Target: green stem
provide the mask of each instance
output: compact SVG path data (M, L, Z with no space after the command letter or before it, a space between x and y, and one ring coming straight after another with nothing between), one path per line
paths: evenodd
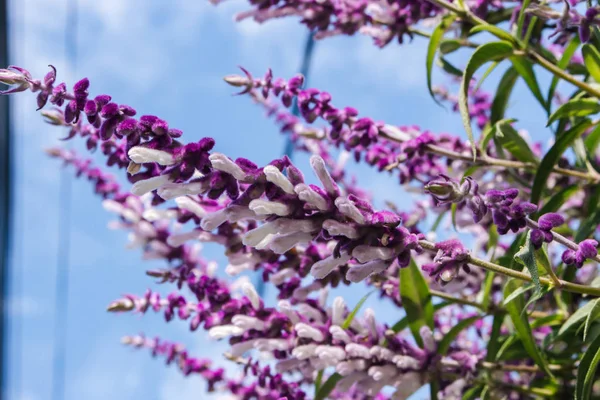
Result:
M497 264L472 256L468 256L466 262L473 265L507 276L527 282L532 282L532 277L528 274L507 268ZM589 286L566 281L559 279L560 289L570 292L591 295L591 296L600 297L600 288L596 288ZM435 243L430 242L426 240L420 240L419 243L422 247L430 251L437 252L438 250ZM551 279L544 277L539 278L540 283L546 286L552 287L556 286L554 282Z

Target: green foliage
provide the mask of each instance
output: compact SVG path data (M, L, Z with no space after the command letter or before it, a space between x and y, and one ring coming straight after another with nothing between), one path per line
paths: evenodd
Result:
M560 106L548 119L547 126L560 119L566 118L586 116L600 112L600 104L597 99L589 98L581 98L577 99L574 99Z
M405 268L401 268L399 273L400 285L400 294L403 306L406 312L409 327L417 343L421 346L423 346L422 340L419 331L421 327L428 326L433 329L433 307L428 285L415 262L411 260L410 265Z
M321 385L315 396L315 400L325 400L334 389L337 384L343 377L339 373L334 373Z

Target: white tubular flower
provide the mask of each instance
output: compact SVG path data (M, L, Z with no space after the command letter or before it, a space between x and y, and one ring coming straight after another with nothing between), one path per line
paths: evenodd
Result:
M289 215L292 211L288 205L280 202L261 199L255 199L250 202L249 208L258 215L270 215L285 216Z
M174 210L168 210L153 208L149 208L144 211L142 215L145 220L152 221L156 221L164 219L172 219L177 217L177 212Z
M329 331L332 335L334 339L342 342L347 344L348 343L352 342L351 338L345 330L339 326L335 325L332 325L329 329Z
M272 352L276 350L283 351L290 349L290 343L285 339L257 339L254 344L255 348L260 351Z
M303 287L299 287L294 290L292 294L293 298L299 301L305 301L308 296L311 292L319 290L322 286L317 282L313 282L313 283L307 286Z
M310 271L311 275L317 279L321 279L325 277L330 273L337 267L341 266L345 264L350 260L351 257L348 253L342 252L339 258L335 258L332 254L328 257L313 264Z
M264 217L257 216L256 213L245 206L233 205L229 205L225 210L227 217L228 221L233 222L237 222L243 220L249 219L256 220L260 220Z
M340 295L334 299L332 306L332 324L341 326L344 321L344 314L346 309L346 305L344 300Z
M251 303L253 307L253 308L258 309L260 308L260 297L257 292L254 286L251 282L246 282L241 285L241 289L243 293L247 296Z
M299 199L319 210L324 211L328 211L329 207L327 200L321 196L321 195L305 184L299 184L294 187L294 192L298 195Z
M168 175L161 175L143 180L138 181L134 183L131 189L131 193L137 196L141 196L154 190L160 188L166 184L170 183L170 179Z
M227 217L225 209L223 209L208 214L204 216L201 221L200 225L203 230L207 231L211 231L215 229L227 221Z
M327 345L318 345L314 353L321 359L325 360L329 365L334 366L338 363L346 358L346 354L344 350L340 347Z
M329 220L324 221L323 225L323 229L325 229L330 235L335 236L344 236L351 239L356 239L360 237L360 235L357 229L351 225L338 222L339 221L329 219Z
M326 305L329 292L329 288L328 287L324 287L319 291L318 304L321 308L325 308Z
M264 322L257 318L245 315L235 315L232 319L232 324L246 331L254 329L255 330L262 331L266 328Z
M293 185L285 175L276 167L272 165L267 165L269 166L264 167L263 171L266 177L266 180L274 184L280 188L285 192L289 194L295 194Z
M114 200L110 199L105 199L107 200L103 200L102 205L103 207L106 211L120 215L124 214L123 213L126 208L120 203Z
M228 264L225 269L226 274L230 275L231 276L236 276L247 270L251 270L253 269L254 263L248 262L249 263L235 264Z
M296 232L291 234L282 236L280 235L275 236L271 241L268 247L276 254L283 254L290 250L296 246L303 243L309 243L313 240L313 235L309 233L300 232Z
M433 336L433 332L431 330L428 326L422 326L419 332L421 337L422 338L425 350L432 353L436 351L437 349L437 344Z
M150 222L141 220L137 224L135 228L136 233L137 233L146 237L150 238L155 237L157 232L155 228Z
M245 353L253 349L255 342L259 339L251 339L251 340L236 343L236 344L232 345L229 352L232 357L240 357Z
M392 361L398 368L403 369L412 369L417 370L421 367L421 363L416 359L412 357L403 355L395 355L392 360Z
M221 326L216 326L209 329L208 334L210 338L217 339L222 339L231 336L238 336L242 335L245 331L237 326L231 325L223 325Z
M171 165L175 163L174 157L169 153L161 150L151 149L146 147L140 146L135 146L130 149L128 153L129 159L138 164L148 163L153 162L166 166Z
M369 348L363 345L355 343L350 343L345 346L345 350L349 357L357 358L370 359L370 355Z
M379 346L374 346L370 348L370 353L372 357L379 359L379 360L392 362L393 358L395 354L394 352L386 348Z
M246 178L246 174L243 169L225 155L220 153L212 153L209 157L213 168L227 173L233 176L237 181L242 181Z
M310 233L320 230L320 227L316 221L312 220L294 219L284 218L280 218L275 220L276 230L277 234L286 235L297 232Z
M307 345L303 345L295 347L292 351L292 355L299 360L303 360L308 359L314 356L317 345L315 344L309 344Z
M355 359L353 360L349 360L340 362L336 367L336 372L343 376L347 376L356 371L362 371L366 369L367 364L365 360L361 359Z
M352 252L352 256L357 259L360 263L364 263L375 260L389 260L395 257L396 253L395 249L384 247L364 245L359 245L354 248Z
M322 370L327 368L331 366L325 360L317 358L310 358L309 361L310 365L314 371Z
M317 310L309 305L305 303L302 303L298 305L298 312L310 320L321 322L321 323L324 322L322 314Z
M371 335L376 336L378 335L377 330L376 324L375 313L373 309L371 308L366 308L364 314L364 322L366 327L369 331Z
M269 277L269 282L276 286L277 286L283 283L290 278L296 275L296 271L292 268L287 268L273 274Z
M375 381L380 381L388 379L393 377L398 374L398 370L394 366L390 365L386 365L382 366L373 366L369 368L368 373Z
M176 197L175 201L177 205L180 209L188 211L196 215L197 217L202 218L206 215L206 212L202 206L191 198L187 196Z
M346 277L349 281L357 283L362 281L368 277L373 274L380 273L387 269L390 266L391 262L387 261L377 260L372 261L364 264L353 264L346 274Z
M326 167L324 161L321 157L317 155L313 155L310 159L310 163L312 168L316 175L323 185L327 193L334 196L337 196L339 192L337 186L333 180Z
M182 196L195 195L204 193L209 189L210 185L210 181L202 181L198 182L178 183L169 182L163 185L157 192L162 199L167 200L175 199Z
M264 224L248 232L243 236L242 241L244 245L252 247L256 247L258 245L271 235L276 234L277 232L277 225L276 221L272 221Z
M200 232L195 231L191 231L189 232L178 234L174 234L170 235L167 239L167 242L170 246L177 247L182 245L188 241L198 239Z
M366 222L365 218L357 207L346 197L339 197L335 199L335 205L341 213L350 218L359 224L363 224Z
M281 300L278 302L278 306L279 310L287 316L293 324L299 323L300 319L295 311L292 307L289 301L285 300Z
M305 338L309 338L317 342L320 342L324 340L324 335L320 330L313 327L307 324L303 323L297 323L294 328L298 336Z

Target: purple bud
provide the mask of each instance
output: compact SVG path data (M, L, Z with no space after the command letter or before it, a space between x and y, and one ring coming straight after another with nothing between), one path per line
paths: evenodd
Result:
M130 134L136 130L137 128L137 122L134 118L130 118L121 122L117 127L116 131L119 135L126 136Z
M98 104L97 102L92 100L88 100L85 104L83 112L88 116L92 116L97 114L98 110Z
M163 135L167 133L168 131L168 124L165 120L158 119L152 124L151 128L152 132L157 135Z
M371 224L379 226L385 225L386 226L395 227L402 222L402 218L395 213L388 211L380 211L372 214L370 220Z
M544 234L541 230L535 229L531 231L530 238L532 245L537 249L541 248L545 238Z
M89 87L90 83L87 77L75 83L76 84L72 87L76 95L79 94L87 94L86 92Z
M98 107L100 108L107 104L112 100L111 96L107 95L99 95L94 98L94 101L98 103Z
M548 231L561 225L565 222L564 218L560 215L556 213L548 213L541 216L538 220L539 228L543 230Z
M582 43L588 43L591 38L591 33L590 24L586 21L582 21L581 25L579 27L579 36Z
M37 102L38 110L42 109L46 104L48 100L48 93L46 92L40 92L37 96Z
M571 265L575 263L575 251L571 250L572 249L568 249L564 251L561 257L562 261L567 265Z
M65 121L68 125L69 124L75 120L77 116L77 105L76 101L70 101L67 105L65 109L64 115Z
M100 116L107 119L116 116L119 112L119 108L117 104L115 103L109 103L102 107L102 108L100 112Z
M47 86L51 86L54 82L56 78L56 70L54 66L50 65L48 66L52 69L45 75L44 80L44 84Z
M586 258L592 258L596 256L597 254L597 250L598 242L595 240L591 239L587 239L579 243L579 252Z

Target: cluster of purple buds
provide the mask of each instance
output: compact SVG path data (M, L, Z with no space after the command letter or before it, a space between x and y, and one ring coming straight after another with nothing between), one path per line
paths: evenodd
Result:
M528 202L516 202L519 193L518 189L511 188L504 190L491 190L487 191L484 197L487 206L492 209L493 222L497 226L499 234L506 234L509 230L515 233L527 225L526 219L528 215L537 211L537 206Z
M538 222L538 229L532 229L530 237L532 245L537 249L541 248L544 242L549 243L553 241L552 229L556 228L560 226L565 222L564 218L560 215L556 213L548 213L539 217Z
M566 32L569 28L578 27L579 37L583 43L589 42L591 35L591 30L592 26L600 26L600 21L597 17L600 12L600 8L596 7L591 7L587 9L584 15L579 14L577 10L571 7L569 3L565 1L565 6L562 13L548 6L532 5L526 11L531 14L546 20L557 20L557 26L555 31L551 36Z
M567 265L574 265L578 268L581 268L586 260L587 259L591 259L596 257L598 253L597 249L598 243L596 240L591 239L587 239L578 244L578 249L576 250L568 249L563 252L562 257L562 261Z
M436 244L437 252L432 263L422 265L422 270L425 272L437 282L443 285L447 284L457 276L461 269L468 273L471 271L468 265L469 253L458 239L453 239L441 242Z

